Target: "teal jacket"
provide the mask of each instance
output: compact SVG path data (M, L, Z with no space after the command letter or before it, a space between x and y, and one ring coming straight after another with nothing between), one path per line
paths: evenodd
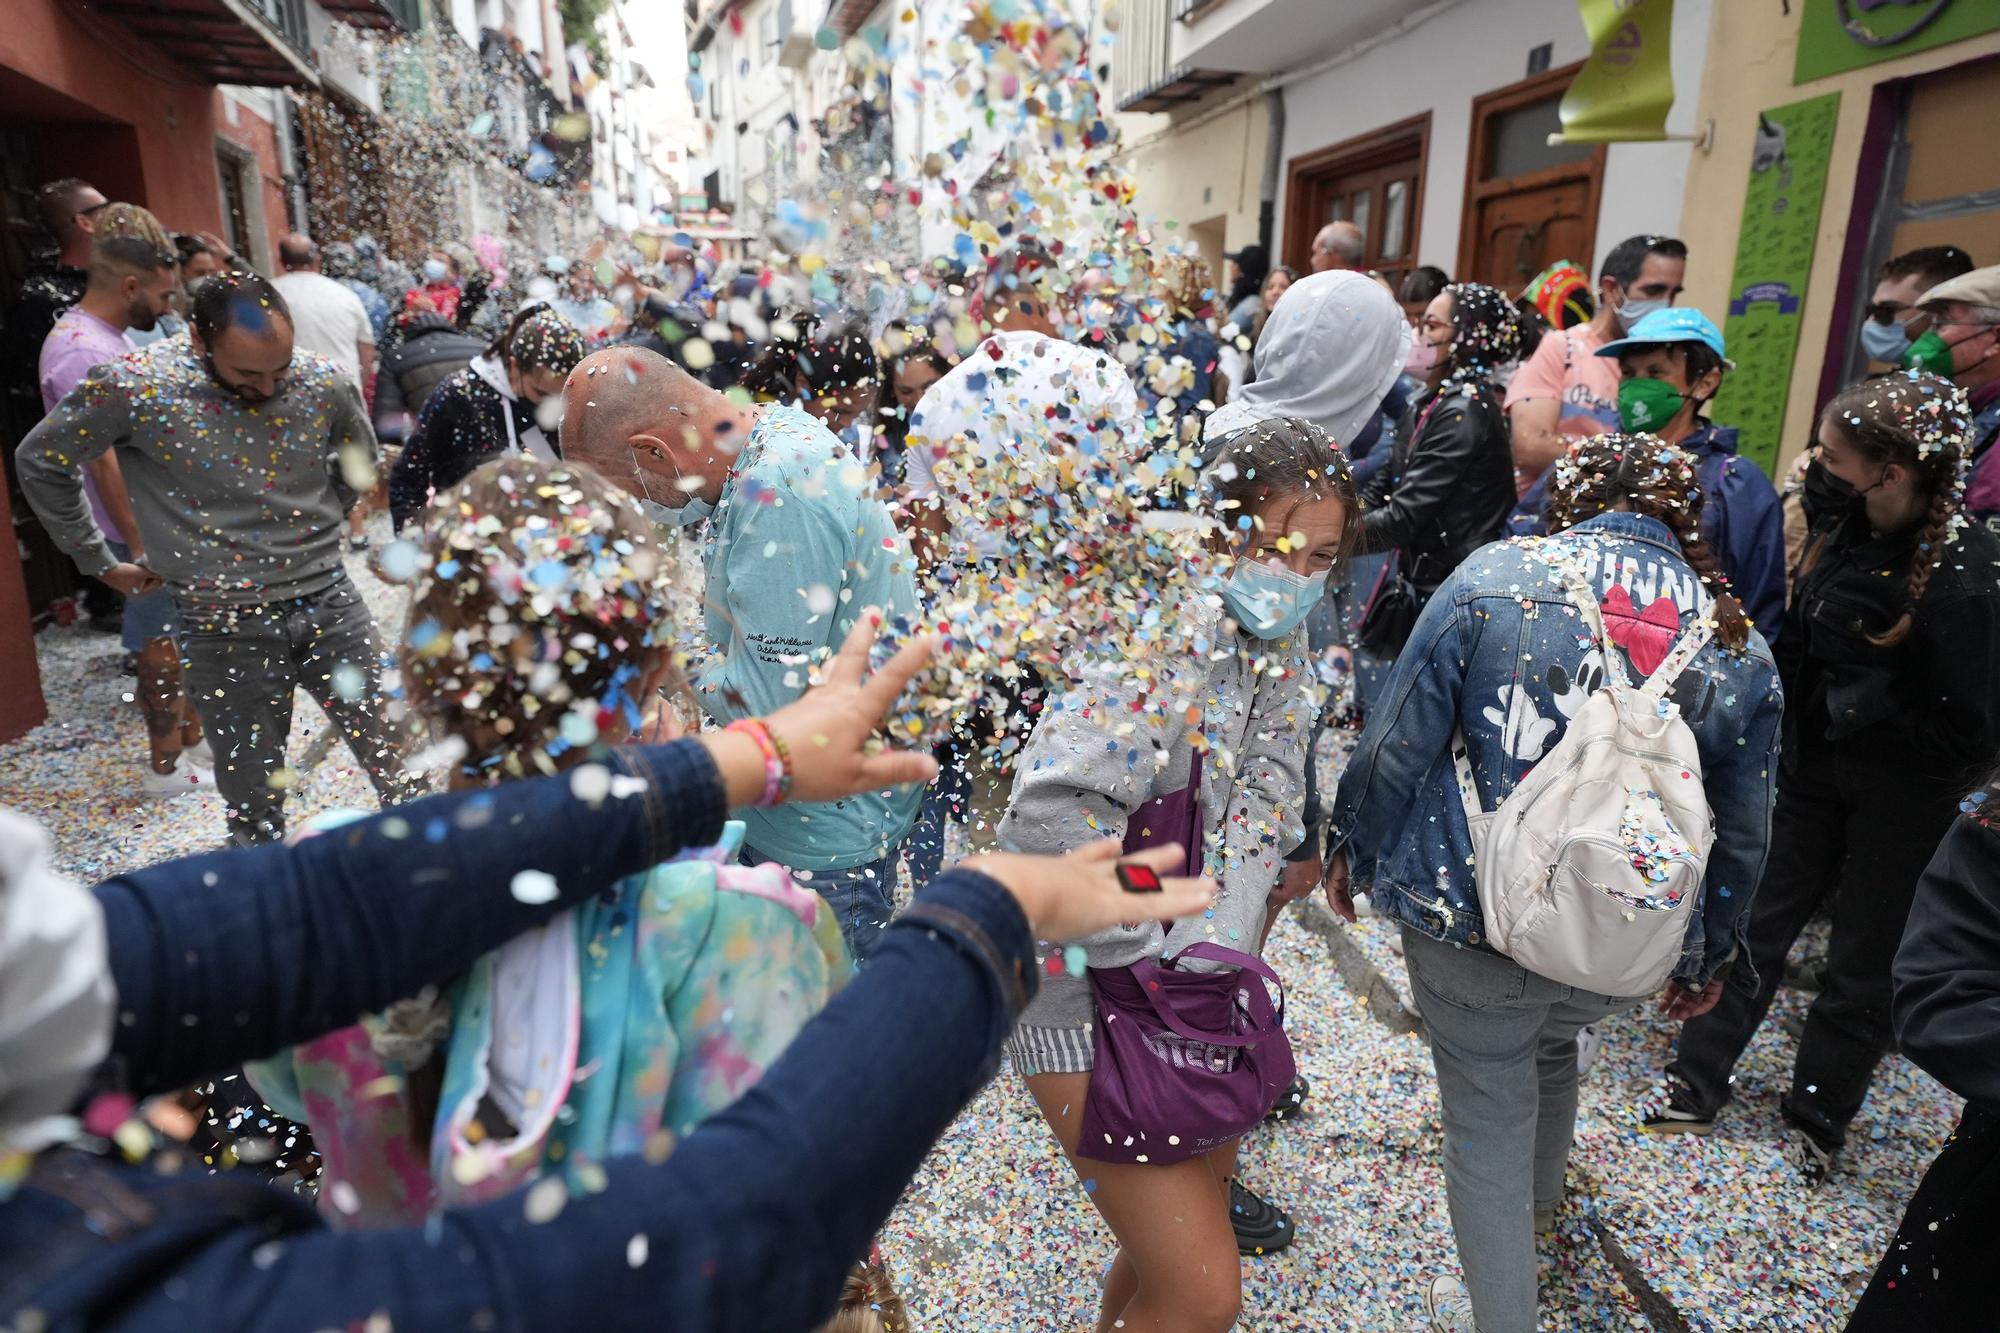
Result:
M913 622L918 610L911 556L859 459L815 419L793 406L766 407L717 503L706 553L705 628L710 656L694 674L702 709L719 722L769 713L804 692L812 665L838 649L862 609L872 605ZM748 846L799 871L845 869L879 859L900 844L916 820L922 788L882 790L835 802L733 811L746 825Z

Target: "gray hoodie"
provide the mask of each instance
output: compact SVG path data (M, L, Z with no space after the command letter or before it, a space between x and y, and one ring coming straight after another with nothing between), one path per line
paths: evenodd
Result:
M250 606L321 591L342 573L341 528L357 494L343 477L343 464L368 477L377 465L377 444L356 386L328 360L298 351L280 393L264 403L246 403L212 380L186 337L175 337L98 367L27 435L16 452L21 489L53 539L90 576L100 575L117 563L91 516L82 481L84 465L114 449L144 543L147 566L160 574L178 598L199 603Z
M1112 928L1079 940L1090 967L1115 967L1149 956L1170 956L1202 940L1247 953L1256 952L1269 894L1283 869L1283 857L1301 841L1306 744L1317 689L1303 656L1304 635L1267 641L1239 632L1222 639L1205 660L1189 660L1137 676L1136 663L1098 664L1082 669L1070 691L1052 701L1018 761L1010 806L998 830L998 843L1008 851L1056 854L1104 837L1123 838L1129 817L1141 804L1187 786L1197 733L1187 720L1197 715L1206 745L1201 784L1205 872L1218 880L1219 897L1212 911L1164 930L1156 921ZM1079 1027L1091 1021L1091 1005L1086 978L1051 974L1019 1021L1030 1027ZM1135 712L1131 701L1149 686L1158 704ZM1062 955L1062 942L1041 943L1042 956ZM1214 617L1214 608L1198 607L1196 613Z

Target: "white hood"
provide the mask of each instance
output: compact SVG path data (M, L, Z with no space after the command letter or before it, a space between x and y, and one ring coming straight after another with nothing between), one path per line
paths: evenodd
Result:
M1244 388L1241 398L1216 410L1207 420L1204 439L1212 441L1259 422L1282 417L1301 417L1323 428L1344 451L1363 430L1398 377L1408 357L1412 336L1403 310L1381 284L1359 272L1345 270L1310 275L1288 288L1267 320L1254 352L1255 379Z
M56 1139L90 1074L109 1052L115 1001L100 907L90 893L49 870L49 840L38 824L0 808L0 1155L10 1150L33 1151Z

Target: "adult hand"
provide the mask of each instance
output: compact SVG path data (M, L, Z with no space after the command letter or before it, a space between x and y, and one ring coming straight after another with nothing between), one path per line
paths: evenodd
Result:
M869 655L883 620L878 608L864 609L839 652L816 683L798 699L761 719L769 731L788 745L794 765L790 801L824 801L897 785L928 783L938 768L928 752L888 749L870 743L902 690L933 655L940 640L930 635L913 638L872 676L868 674Z
M156 591L163 586L163 579L155 572L139 563L127 561L116 564L100 576L100 580L123 595L129 597L137 597Z
M1120 859L1163 871L1182 864L1184 851L1176 845L1157 846L1123 858L1119 841L1106 838L1058 857L996 852L967 859L962 866L990 876L1007 888L1028 918L1037 938L1058 941L1073 940L1124 922L1179 919L1205 910L1214 903L1215 882L1204 878L1161 878L1161 893L1133 893L1125 889L1115 873Z
M1280 878L1267 897L1267 906L1274 909L1307 897L1321 884L1325 869L1318 859L1309 858L1304 860L1286 862Z
M1328 905L1334 914L1351 925L1357 920L1352 898L1351 871L1348 854L1342 849L1335 852L1327 863L1324 882Z
M1725 981L1718 976L1696 991L1690 991L1677 981L1669 981L1663 993L1659 1012L1670 1019L1681 1021L1698 1017L1710 1011L1720 999Z

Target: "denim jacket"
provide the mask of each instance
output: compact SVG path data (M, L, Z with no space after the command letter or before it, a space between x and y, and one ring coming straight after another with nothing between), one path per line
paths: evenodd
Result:
M1373 902L1386 916L1445 942L1483 947L1485 939L1468 832L1450 756L1452 733L1462 727L1483 807L1491 811L1560 739L1568 720L1604 679L1605 661L1564 591L1559 562L1581 556L1628 677L1635 683L1658 664L1682 629L1712 605L1663 523L1642 515L1608 512L1553 537L1511 540L1483 547L1459 567L1426 606L1342 779L1331 816L1334 849L1347 846L1357 883L1372 883ZM1688 984L1706 983L1738 947L1768 845L1782 693L1769 649L1754 632L1743 652L1706 646L1670 694L1694 732L1716 825L1701 911L1692 922L1676 978Z

